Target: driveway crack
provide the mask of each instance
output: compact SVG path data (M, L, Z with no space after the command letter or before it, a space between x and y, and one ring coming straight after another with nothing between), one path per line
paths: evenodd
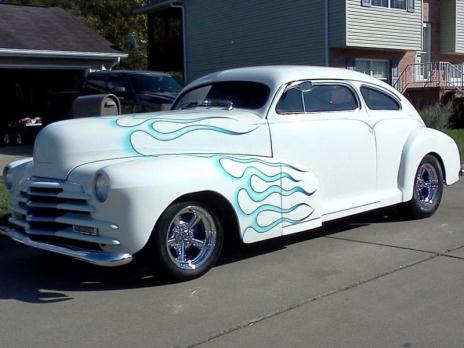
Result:
M298 308L310 303L314 302L339 293L346 291L397 272L406 269L410 268L433 259L441 255L440 254L424 251L424 252L432 254L424 259L423 259L400 266L392 270L377 274L369 278L351 283L343 287L323 293L319 295L303 299L303 300L294 304L284 307L248 321L243 322L235 326L220 331L206 338L188 345L179 347L188 348L196 347L237 331L257 324L266 320L280 315ZM414 250L413 248L408 250ZM175 346L170 348L176 348Z

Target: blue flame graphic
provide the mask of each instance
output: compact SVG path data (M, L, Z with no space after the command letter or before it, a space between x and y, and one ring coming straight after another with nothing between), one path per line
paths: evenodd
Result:
M156 117L131 125L125 125L120 122L120 120L116 122L117 126L127 128L137 128L132 132L130 133L130 137L137 132L142 132L147 134L159 141L170 141L175 140L193 132L204 131L209 131L233 136L249 134L257 129L259 127L252 127L251 129L244 131L236 131L222 127L203 124L194 124L198 122L214 120L236 120L228 117L211 117L189 118L168 118ZM179 125L185 125L173 131L165 132L158 131L156 125L160 123L165 123Z
M282 197L289 197L295 194L300 193L307 197L312 195L317 191L309 192L297 184L301 181L292 176L288 171L294 171L302 173L307 172L289 164L278 162L271 162L258 158L244 158L225 156L219 159L219 164L223 171L231 177L240 181L240 185L236 192L234 199L237 211L241 214L242 221L247 221L245 232L250 229L258 233L266 233L283 223L296 224L304 222L313 214L314 210L311 206L304 202L300 202L289 208L263 203L267 198L274 194L280 195L282 201ZM222 162L228 160L236 163L245 164L250 164L243 171L242 175L234 174L227 170ZM258 205L252 212L246 212L238 197L242 194L245 193L249 199ZM268 212L280 214L280 218L277 218L265 225L261 225L258 221L260 215ZM282 215L289 214L302 207L309 208L309 213L299 219L291 219ZM252 181L255 176L269 185L265 190L259 191L253 188ZM280 174L270 175L256 167L256 163L262 164L269 168L280 168ZM284 189L281 185L281 180L285 178L295 184L291 189Z

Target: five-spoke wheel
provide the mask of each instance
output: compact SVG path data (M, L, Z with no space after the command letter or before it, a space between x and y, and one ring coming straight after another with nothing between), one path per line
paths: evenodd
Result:
M223 231L220 222L211 208L199 202L190 201L172 204L161 216L155 228L149 248L149 257L155 261L154 266L172 278L179 280L188 280L199 276L208 271L216 262L222 249L223 239Z
M418 218L423 218L431 216L438 208L440 204L443 192L443 175L440 163L437 158L431 155L427 155L420 164L414 179L414 191L412 200L406 204L406 206L413 217Z

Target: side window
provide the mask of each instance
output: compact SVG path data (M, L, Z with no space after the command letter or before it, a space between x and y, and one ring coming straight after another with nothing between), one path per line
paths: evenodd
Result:
M95 75L97 76L89 76L86 84L84 90L84 94L92 95L93 94L101 94L105 93L105 77L100 75Z
M108 80L108 91L113 94L119 97L124 97L127 95L128 91L125 82L122 77L116 76L111 76Z
M293 88L286 91L282 96L277 105L276 109L277 113L281 114L298 113L304 113L303 99L302 92L294 88Z
M321 112L344 111L354 110L358 108L358 102L353 92L348 87L340 85L315 85L312 89L304 93L305 111L308 112Z
M369 109L374 110L400 110L401 106L396 100L385 93L373 88L367 87L361 87L361 93Z

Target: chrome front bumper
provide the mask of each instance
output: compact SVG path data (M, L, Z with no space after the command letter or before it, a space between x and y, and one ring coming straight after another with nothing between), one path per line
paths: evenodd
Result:
M125 253L114 253L99 251L92 251L72 249L60 246L31 240L28 236L13 229L0 226L0 235L6 236L15 241L28 246L54 253L71 257L81 261L104 267L112 267L121 266L130 263L133 259L132 255Z

